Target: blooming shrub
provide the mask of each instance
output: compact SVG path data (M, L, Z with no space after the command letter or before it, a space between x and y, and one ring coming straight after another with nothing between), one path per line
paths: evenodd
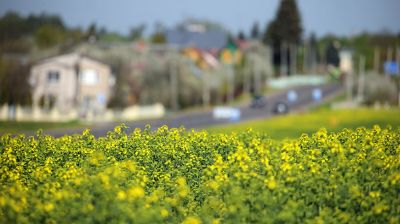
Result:
M39 133L33 137L3 135L0 140L0 223L7 223L164 223L376 223L400 223L400 130L381 129L377 125L372 129L343 130L337 133L328 133L324 128L311 136L303 135L298 140L275 141L262 134L249 131L237 134L214 134L163 127L155 131L137 129L127 135L123 125L117 127L105 137L96 139L88 130L79 135L56 138Z

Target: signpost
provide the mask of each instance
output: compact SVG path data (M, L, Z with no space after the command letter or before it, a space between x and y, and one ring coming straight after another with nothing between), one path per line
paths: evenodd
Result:
M398 76L399 74L399 64L395 61L386 61L384 64L384 68L385 74L387 74L393 76Z

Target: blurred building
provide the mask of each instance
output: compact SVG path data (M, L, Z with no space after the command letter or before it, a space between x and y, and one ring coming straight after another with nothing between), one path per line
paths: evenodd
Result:
M349 49L342 49L339 53L339 67L342 73L349 74L353 73L353 51Z
M227 40L227 35L224 31L216 29L207 30L205 26L201 24L192 23L188 23L178 29L167 30L165 33L167 44L175 46L179 48L183 48L192 47L200 49L204 51L216 52L225 47Z
M67 112L74 108L78 109L83 115L89 112L95 113L103 111L106 107L107 103L111 96L115 79L111 72L110 66L90 57L76 53L61 55L39 61L32 66L30 73L30 83L32 87L33 107L55 108L62 112Z

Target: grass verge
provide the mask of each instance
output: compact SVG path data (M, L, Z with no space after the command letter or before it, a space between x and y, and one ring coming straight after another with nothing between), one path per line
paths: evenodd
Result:
M0 121L0 134L4 134L8 133L13 134L21 133L23 131L33 131L41 129L45 130L57 128L66 128L79 127L82 125L79 121L75 120L76 121L62 122L27 122L5 121Z
M366 108L360 108L362 109L332 110L325 110L321 109L303 114L293 114L271 118L270 119L254 120L246 122L234 124L213 126L205 129L212 133L227 133L244 131L250 128L256 131L267 133L272 139L296 138L302 135L303 133L310 134L324 127L330 132L335 132L347 128L354 129L358 127L363 127L370 128L375 125L378 125L382 127L389 125L395 128L400 127L400 110L396 109L384 110L378 110Z

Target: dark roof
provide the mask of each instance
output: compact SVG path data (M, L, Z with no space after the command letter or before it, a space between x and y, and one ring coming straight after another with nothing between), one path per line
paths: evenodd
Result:
M220 49L224 48L226 44L227 39L227 35L222 31L217 30L213 30L202 32L193 32L181 30L167 30L165 34L167 43L169 44L176 45L180 47L195 47L203 50Z

